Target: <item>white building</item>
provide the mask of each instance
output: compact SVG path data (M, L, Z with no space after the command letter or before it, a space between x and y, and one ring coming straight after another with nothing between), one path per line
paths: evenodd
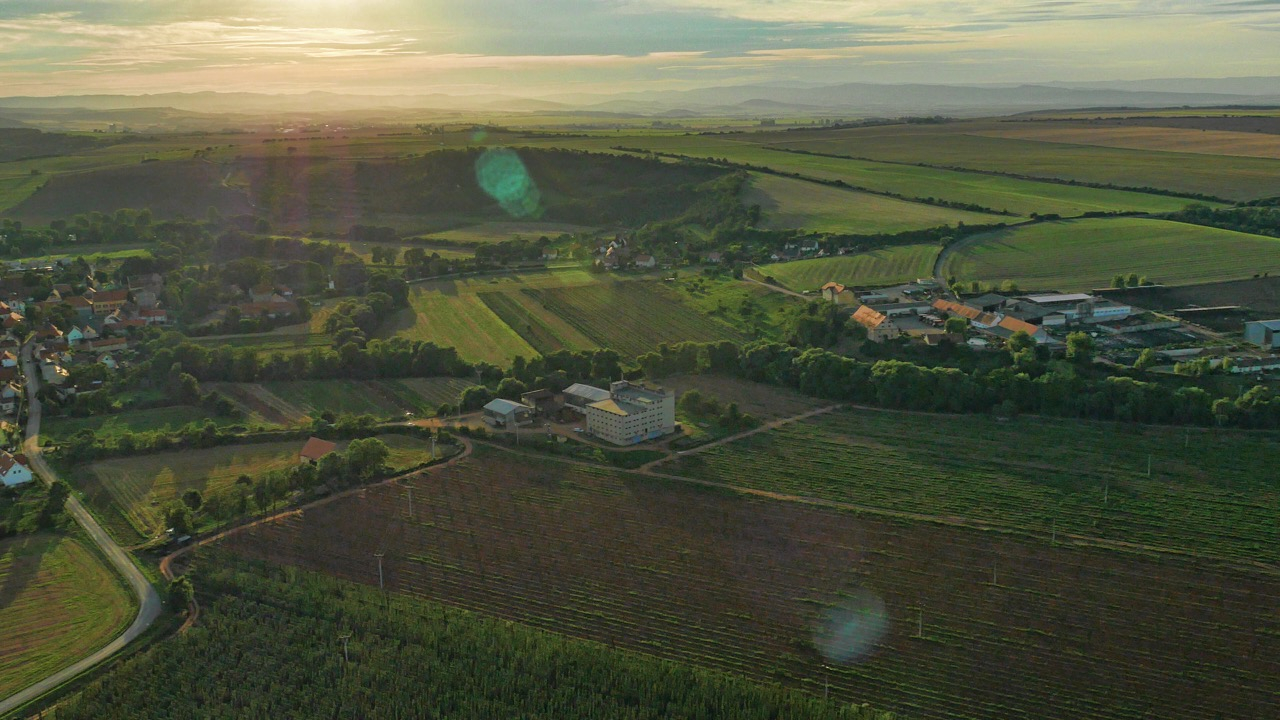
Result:
M614 445L631 445L675 432L675 394L665 390L651 389L624 381L610 383L609 398L588 405L586 409L587 432Z
M19 485L29 482L34 478L30 469L21 461L26 459L21 456L15 456L0 449L0 483L7 487Z

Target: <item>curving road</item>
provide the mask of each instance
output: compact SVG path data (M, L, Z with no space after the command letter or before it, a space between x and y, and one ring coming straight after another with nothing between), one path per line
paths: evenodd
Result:
M125 632L86 658L0 701L0 717L66 682L110 657L148 629L163 610L160 596L122 548L108 535L73 494L66 502L66 510L79 524L117 571L125 578L138 599L139 605L138 615ZM38 444L41 414L41 405L37 398L39 368L33 359L32 345L28 344L22 349L29 413L24 449L31 463L32 469L47 485L59 479L43 458Z

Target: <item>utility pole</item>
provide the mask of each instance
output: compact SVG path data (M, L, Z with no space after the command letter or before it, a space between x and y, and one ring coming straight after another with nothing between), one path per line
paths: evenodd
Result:
M1147 477L1150 478L1152 470L1152 454L1149 453L1148 456L1147 473Z
M1051 544L1056 544L1056 524L1057 520L1056 515L1053 520L1052 525Z
M918 627L917 638L923 638L923 602L918 607Z
M349 659L348 644L352 634L349 633L339 636L339 638L343 643L344 661L349 664Z
M1104 481L1104 507L1108 506L1109 490L1109 478Z
M434 460L436 459L436 445L437 433L433 432L431 436L431 459Z
M991 583L994 587L998 585L998 570L997 565L993 562L992 573L992 579Z
M408 510L409 518L413 520L413 507L412 502L413 498L412 489L411 486L408 490ZM434 458L434 452L433 455Z
M379 584L380 590L384 590L383 575L383 570L382 559L385 553L379 552L374 554L377 559L378 564L378 568Z

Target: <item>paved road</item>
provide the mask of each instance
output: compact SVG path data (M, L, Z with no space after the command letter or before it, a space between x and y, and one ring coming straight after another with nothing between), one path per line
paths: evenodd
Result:
M138 598L139 612L133 623L118 637L91 655L29 687L0 701L0 716L57 687L110 657L147 630L163 610L159 594L132 562L127 553L110 537L76 498L72 496L67 499L66 510L80 525L116 569L126 580ZM38 387L38 366L32 359L32 349L30 345L23 348L23 360L26 377L29 412L25 449L34 471L47 485L57 480L57 476L43 458L38 444L41 413L40 402L35 398Z

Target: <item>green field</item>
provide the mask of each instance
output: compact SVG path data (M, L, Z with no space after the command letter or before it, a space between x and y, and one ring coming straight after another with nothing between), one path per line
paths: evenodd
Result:
M765 174L753 175L751 187L743 196L743 204L762 206L765 227L776 229L803 229L816 232L855 234L893 233L959 223L978 224L992 222L992 216L909 202L872 194L851 191L817 183Z
M711 316L736 328L749 337L776 339L782 334L780 311L797 300L757 284L724 278L711 278L704 276L682 276L675 281L663 286L678 292L682 303L696 311Z
M1130 187L1151 187L1242 200L1280 195L1280 160L1195 153L1153 151L980 136L970 133L1002 129L999 123L980 121L933 126L892 126L781 135L776 133L758 138L784 147L885 161L925 164Z
M812 259L766 265L759 268L761 273L776 280L785 287L795 291L815 291L827 282L834 281L845 285L862 287L884 286L907 282L919 278L932 276L934 261L939 251L936 245L917 245L895 246L852 255Z
M835 500L883 510L958 518L978 524L1031 532L1042 537L1072 535L1151 545L1197 555L1272 563L1280 561L1280 527L1274 519L1280 492L1271 463L1278 439L1274 434L1131 426L1080 421L1023 418L1008 423L985 417L849 410L782 427L661 466L684 475L758 489ZM1151 477L1145 474L1151 457Z
M826 133L807 132L787 135L748 133L722 137L709 136L653 137L563 141L597 150L613 145L644 148L696 157L722 158L826 180L841 180L850 185L915 198L934 198L1028 216L1033 212L1073 216L1092 211L1119 211L1168 212L1180 209L1191 201L1181 198L1142 193L1074 186L986 174L904 164L781 152L769 147L801 138L825 137ZM840 149L813 147L812 151L844 155L854 154Z
M410 296L411 307L398 313L381 329L383 333L456 348L460 357L471 362L482 361L504 366L509 365L516 356L533 357L538 353L483 303L475 293L447 294L432 290L415 289Z
M632 281L573 288L560 288L524 291L548 311L559 317L600 347L612 349L625 357L634 357L654 350L658 344L688 341L708 342L723 339L741 341L746 335L726 322L703 314L683 303L675 291L665 289L657 282Z
M942 269L944 276L995 283L1011 279L1024 289L1082 290L1109 286L1115 274L1137 273L1155 283L1173 285L1242 279L1280 270L1280 240L1189 224L1133 218L1109 218L1040 223L1002 231L975 239L949 256Z
M184 492L195 488L205 496L231 488L242 474L252 477L296 465L303 440L237 445L159 453L104 460L77 468L71 475L71 481L82 493L106 528L121 540L150 537L162 530L163 510L168 503L179 500ZM396 435L379 436L394 449L390 462L393 467L411 466L423 461L430 442Z
M299 332L309 327L300 324L266 333L247 335L190 337L191 342L214 347L226 346L241 349L250 349L260 356L275 354L289 355L321 348L332 348L333 337L322 332Z
M244 418L230 418L213 415L206 409L193 406L180 405L174 406L128 411L106 415L97 415L85 417L63 417L49 416L42 419L40 436L56 443L84 430L90 430L99 438L108 438L126 432L145 432L161 430L176 430L193 422L203 424L205 420L212 420L220 427L245 424Z
M74 663L105 644L129 623L134 606L132 598L112 572L94 552L77 539L54 533L43 533L0 540L0 699Z

